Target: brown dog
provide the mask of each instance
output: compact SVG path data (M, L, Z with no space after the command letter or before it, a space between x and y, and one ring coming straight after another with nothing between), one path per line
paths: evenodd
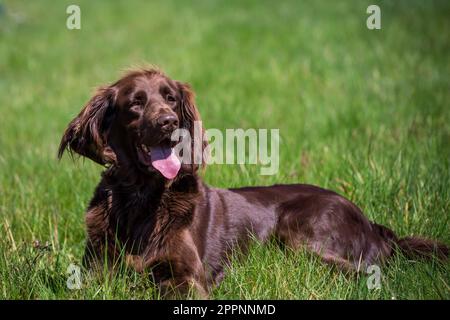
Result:
M335 263L347 270L358 270L362 267L385 260L399 247L405 254L428 257L435 253L442 258L448 257L448 247L436 242L415 237L399 239L388 228L369 221L357 206L336 193L309 185L277 185L269 187L251 187L236 189L217 189L206 186L197 175L198 165L182 164L173 156L171 134L176 128L184 128L193 133L194 121L200 120L189 85L170 79L157 69L132 71L113 84L99 89L65 131L59 150L59 158L66 148L107 167L88 207L86 218L88 238L84 261L88 265L100 262L106 257L112 262L124 253L127 262L140 271L148 268L163 292L185 292L193 286L201 296L206 297L211 284L220 282L230 251L237 246L244 249L252 234L262 242L273 236L289 247L296 248L302 246L320 255L325 261Z

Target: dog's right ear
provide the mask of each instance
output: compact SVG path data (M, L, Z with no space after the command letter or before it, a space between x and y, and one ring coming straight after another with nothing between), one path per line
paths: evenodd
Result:
M114 108L115 92L111 87L99 88L96 93L76 117L70 122L61 140L58 153L59 160L67 148L70 153L75 152L92 160L102 165L116 162L116 156L112 148L108 145L107 136L108 131L114 116Z
M190 162L190 171L195 172L201 167L205 168L206 164L206 158L204 152L208 145L208 142L204 138L204 129L201 124L201 120L200 115L195 103L195 97L193 90L189 84L177 81L181 97L181 105L180 109L181 121L181 127L185 129L189 130L190 134L193 139L198 139L198 141L192 140L191 151L192 149L192 158ZM195 127L196 125L200 126L199 130L200 136L196 135ZM194 154L197 152L201 152L198 160ZM201 150L196 150L195 145L201 146ZM201 160L201 166L196 161Z

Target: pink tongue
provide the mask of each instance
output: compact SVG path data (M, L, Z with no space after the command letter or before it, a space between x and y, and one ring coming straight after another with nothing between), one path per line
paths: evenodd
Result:
M168 147L152 147L151 150L151 160L153 167L159 171L162 175L168 179L173 179L177 174L181 167L181 163L180 161L173 151L173 149Z

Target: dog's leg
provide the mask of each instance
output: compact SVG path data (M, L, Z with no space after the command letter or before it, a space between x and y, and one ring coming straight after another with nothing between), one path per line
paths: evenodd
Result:
M348 200L338 195L325 195L315 194L305 198L295 198L282 205L276 230L277 237L289 247L295 249L303 247L319 255L325 262L334 264L345 271L359 271L364 270L365 266L375 263L380 263L387 257L391 255L391 249L388 238L381 236L366 217L362 214L361 210Z
M179 278L174 278L164 281L159 284L159 287L161 295L164 299L185 299L186 297L196 299L208 299L209 295L208 292L202 284L192 276L185 277Z
M193 298L206 299L208 296L208 289L205 270L194 242L191 234L188 230L184 230L171 236L171 241L166 245L165 249L161 251L162 255L154 257L147 258L144 263L146 268L150 270L154 281L160 289L162 297L167 299L178 298Z

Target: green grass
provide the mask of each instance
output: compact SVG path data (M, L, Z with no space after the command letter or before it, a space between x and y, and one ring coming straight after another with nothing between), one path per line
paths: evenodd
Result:
M158 65L174 78L190 82L195 89L205 126L211 128L280 128L280 172L273 176L261 176L257 166L214 165L207 169L204 178L209 184L220 187L304 182L318 185L338 191L359 205L369 218L393 228L401 236L417 234L450 243L450 126L449 1L376 1L382 9L382 30L370 31L365 26L367 6L375 1L286 1L276 4L272 1L196 1L190 5L185 1L115 1L113 5L106 1L76 1L82 10L82 30L66 30L66 7L75 1L1 1L0 28L0 233L0 299L103 299L158 298L147 276L125 271L114 275L85 278L82 290L68 290L66 270L70 263L80 264L85 242L84 211L98 181L101 168L88 161L71 162L66 156L59 164L56 159L57 145L65 127L90 96L94 87L115 80L124 68L146 62ZM399 256L383 267L381 290L368 290L366 284L367 276L347 277L304 252L287 254L275 246L262 247L256 244L245 259L236 259L220 287L213 291L212 298L349 299L450 299L449 264L414 262ZM34 240L50 243L48 249L33 248Z

